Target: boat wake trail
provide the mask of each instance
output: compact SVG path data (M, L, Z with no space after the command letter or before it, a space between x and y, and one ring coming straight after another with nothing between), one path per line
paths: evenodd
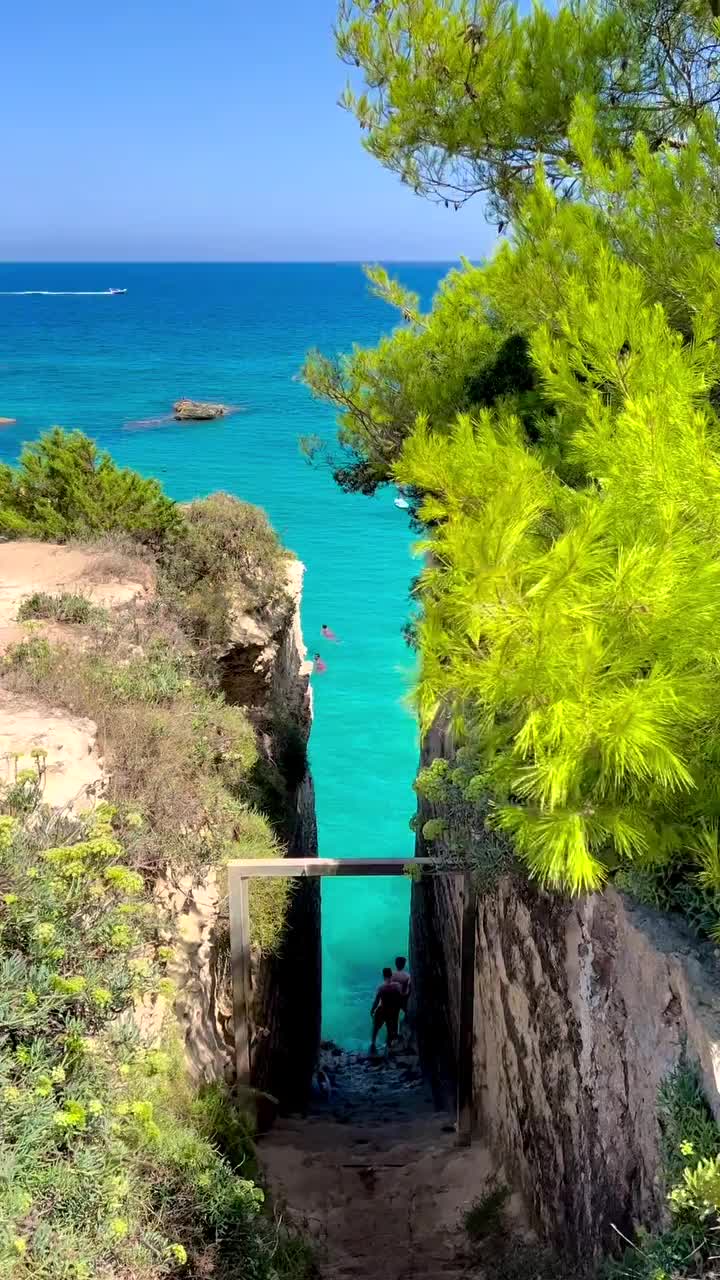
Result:
M108 289L100 291L61 291L39 290L9 291L0 291L0 296L13 296L17 297L26 296L111 296L127 292L125 289Z

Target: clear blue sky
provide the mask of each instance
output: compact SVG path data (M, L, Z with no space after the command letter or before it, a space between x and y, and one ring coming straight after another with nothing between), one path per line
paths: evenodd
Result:
M417 198L364 152L356 123L335 105L347 72L336 56L332 34L335 0L91 0L17 0L4 6L2 29L2 198L0 202L0 260L211 260L456 259L461 253L480 258L494 241L477 201L456 214Z

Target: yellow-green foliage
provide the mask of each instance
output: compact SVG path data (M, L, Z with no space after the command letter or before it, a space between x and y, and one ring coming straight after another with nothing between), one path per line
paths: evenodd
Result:
M86 819L71 821L37 810L30 820L0 815L0 1275L8 1280L147 1280L186 1274L267 1280L311 1275L309 1258L291 1274L282 1268L284 1238L262 1213L263 1194L243 1167L251 1168L252 1154L242 1123L232 1122L232 1101L212 1093L194 1098L173 1053L143 1046L127 1017L133 1003L163 989L163 950L155 946L158 907L147 898L143 878L129 864L116 832L117 814L105 806ZM222 1156L216 1137L229 1153Z
M387 340L375 353L354 353L343 375L354 396L341 429L361 462L409 488L428 534L418 549L428 559L416 592L423 613L415 629L421 660L416 702L425 728L439 711L450 717L465 752L463 772L469 794L491 810L481 816L508 833L529 871L543 883L577 892L599 886L616 867L665 869L707 895L720 889L714 846L720 810L720 693L716 675L720 654L720 425L718 421L720 266L715 240L720 149L713 120L701 119L679 150L656 150L643 136L608 160L603 129L588 102L579 100L566 124L577 168L574 202L560 197L541 171L517 208L510 239L490 264L451 276L433 313ZM429 360L420 383L411 368L442 314L444 351L466 379L444 404ZM531 379L521 360L509 385L499 373L497 338L523 337ZM384 432L383 416L393 397L404 405L394 436ZM466 368L467 328L476 331L474 378ZM471 406L457 414L452 403L464 394Z
M426 494L419 515L433 530L421 549L431 557L419 589L425 612L418 628L422 667L417 701L426 726L439 709L449 712L476 751L475 782L494 797L496 822L511 833L533 876L574 891L596 887L617 862L699 858L708 874L701 833L718 817L718 697L715 673L720 650L718 503L720 499L720 439L710 392L719 373L714 315L720 267L689 255L682 268L704 277L706 304L693 303L693 342L673 327L667 308L655 301L646 274L607 246L605 220L582 207L561 206L541 179L513 248L488 269L489 286L497 297L508 300L515 285L534 329L529 343L553 416L536 422L537 440L532 442L515 414L502 407L458 418L447 434L419 422L406 443L396 476ZM643 181L672 187L680 201L690 163L650 157L639 148ZM625 170L607 170L588 153L588 169L597 188L615 192L627 182ZM584 116L577 130L592 128Z

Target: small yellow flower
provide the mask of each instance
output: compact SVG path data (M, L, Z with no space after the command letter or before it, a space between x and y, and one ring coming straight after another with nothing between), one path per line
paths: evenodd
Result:
M126 1219L119 1217L114 1217L109 1224L109 1229L111 1236L116 1239L122 1239L126 1237L129 1231L129 1224Z
M177 1262L180 1266L184 1266L187 1262L187 1253L184 1247L178 1243L171 1243L168 1248L168 1254L171 1259Z
M27 1243L24 1238L17 1236L13 1239L13 1249L17 1255L22 1256L26 1254L27 1250Z
M10 906L16 904L18 900L18 895L13 893L3 894L3 901L6 906Z

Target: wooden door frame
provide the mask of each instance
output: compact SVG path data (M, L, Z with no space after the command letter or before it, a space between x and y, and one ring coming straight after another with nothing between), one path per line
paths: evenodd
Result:
M456 1131L458 1145L467 1146L471 1142L473 1123L473 1065L477 896L472 877L464 868L440 864L433 858L385 858L309 859L280 858L267 860L234 860L228 864L228 878L235 1051L238 1084L249 1084L251 1069L250 1031L251 1015L251 958L249 902L249 880L271 877L390 876L447 876L462 880L462 914L459 965L459 992L457 1066Z

